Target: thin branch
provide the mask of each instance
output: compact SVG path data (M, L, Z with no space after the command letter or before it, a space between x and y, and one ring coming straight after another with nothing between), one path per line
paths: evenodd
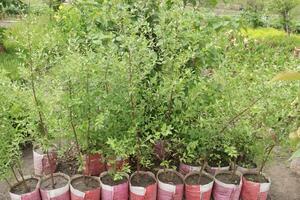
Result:
M257 99L254 101L243 110L236 115L228 121L226 125L221 129L220 133L223 133L231 124L237 120L244 114L252 108L257 102L261 100L264 96L261 96L261 97Z

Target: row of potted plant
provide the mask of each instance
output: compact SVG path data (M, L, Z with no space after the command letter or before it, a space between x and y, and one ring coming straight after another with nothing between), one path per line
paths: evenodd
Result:
M183 199L184 195L186 200L205 199L210 200L212 195L215 200L224 199L237 200L241 198L242 200L266 199L271 185L271 180L260 172L247 172L243 174L237 170L227 171L217 171L214 176L206 172L201 167L200 171L194 170L184 176L176 171L171 169L162 169L158 171L156 176L151 172L137 171L130 176L122 170L117 172L107 171L101 173L100 178L95 176L76 175L71 178L67 175L62 173L55 173L51 176L46 176L41 179L33 177L25 177L23 182L19 182L11 187L10 196L13 200L23 198L48 200L49 199L62 199L66 200L70 199L75 200L86 199L97 200L101 199L106 200L116 199L125 200L131 199L162 200Z

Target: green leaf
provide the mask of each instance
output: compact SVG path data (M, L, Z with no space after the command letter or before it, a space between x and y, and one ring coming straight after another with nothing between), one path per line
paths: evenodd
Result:
M300 72L286 71L288 72L282 72L276 75L272 80L272 81L287 80L300 80Z
M291 157L289 160L291 160L295 158L300 158L300 149L298 149Z

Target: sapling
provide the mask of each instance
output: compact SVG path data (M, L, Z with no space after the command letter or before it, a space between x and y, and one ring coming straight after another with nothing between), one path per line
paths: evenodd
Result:
M110 171L109 169L109 173L112 177L114 181L118 181L123 179L125 173L129 173L131 171L130 168L126 162L125 162L133 152L132 141L129 139L124 139L126 138L120 139L116 139L108 138L107 142L105 143L109 146L108 147L107 151L106 151L109 164L113 165ZM117 165L117 158L122 158L124 163L122 163L122 165L118 170Z
M225 151L228 155L230 159L230 161L232 165L232 179L233 179L237 169L236 164L238 156L238 151L237 153L236 147L228 145L225 145Z
M16 87L1 71L0 74L1 79L0 88L0 123L1 121L0 130L0 167L0 179L5 180L8 185L12 187L8 179L8 175L12 174L17 182L22 184L26 193L31 191L24 177L20 162L21 152L20 147L25 141L22 125L26 123L26 118L18 119L14 118L14 116L21 116L26 113L22 113L23 111L25 112L25 105L23 99L24 98L19 87ZM19 181L17 173L22 178ZM15 128L14 123L18 124Z

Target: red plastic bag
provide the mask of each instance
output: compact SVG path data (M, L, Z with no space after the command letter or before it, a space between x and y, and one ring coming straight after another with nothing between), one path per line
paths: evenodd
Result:
M71 200L100 200L100 193L101 191L100 186L100 182L99 178L95 177L90 177L92 178L99 182L99 188L97 188L87 191L83 192L74 188L72 185L72 180L77 178L84 177L80 175L78 176L79 175L72 177L70 187L71 196Z
M56 189L50 190L46 190L41 188L40 191L42 199L43 200L70 200L70 193L69 188L70 190L70 177L64 174L60 173L55 173L54 176L62 176L68 179L68 183L63 187ZM49 180L50 176L48 176L44 178Z
M235 173L241 177L239 185L229 184L224 183L215 178L215 181L213 189L213 196L214 200L239 200L240 195L242 187L242 180L241 173L239 172ZM217 172L217 174L221 173L222 172ZM223 171L222 173L224 173ZM230 173L229 171L228 173Z
M268 178L269 183L258 183L250 181L243 177L243 183L241 195L242 200L267 200L268 193L270 189L271 184L271 180Z
M39 176L44 175L48 175L55 172L57 167L57 153L54 151L50 151L49 154L51 165L50 164L47 154L40 154L39 152L35 151L35 148L33 148L33 154L34 170L35 174Z
M184 188L184 184L173 185L171 184L161 182L158 178L158 175L163 172L165 171L163 170L159 170L157 174L158 188L157 200L182 200L183 198ZM175 173L183 179L183 176L174 170L168 169L167 170L167 171L171 171Z
M88 175L95 176L99 176L102 172L106 171L104 162L102 161L102 157L99 153L95 154L85 155L84 158L83 163L84 161L83 168L83 174Z
M11 194L11 190L9 193L11 200L41 200L40 191L39 189L40 185L40 179L38 178L33 177L29 176L24 177L26 181L28 179L34 178L38 180L38 182L36 186L36 189L34 191L24 194L20 195L12 193ZM20 184L18 183L14 185L11 187L17 186L15 185Z
M210 175L204 172L204 174L212 179L213 180L209 183L205 185L189 185L185 183L185 196L186 200L210 200L214 182L214 178ZM186 175L185 179L194 174L200 174L197 172L190 172L190 173Z
M112 186L104 184L101 180L102 177L108 174L108 172L104 172L100 175L101 193L101 199L104 200L128 200L129 196L128 192L129 188L129 184L128 181L129 177L126 173L127 180L126 182L118 185Z
M191 172L196 171L200 171L201 167L202 166L193 166L182 163L180 163L179 170L180 173L184 175L185 175Z
M156 200L157 194L157 182L156 182L153 184L146 187L147 188L143 187L132 186L130 181L130 200ZM138 171L142 174L147 174L152 177L153 177L155 181L156 179L153 173L149 172ZM136 175L137 172L136 172L132 174L130 179L135 175Z

